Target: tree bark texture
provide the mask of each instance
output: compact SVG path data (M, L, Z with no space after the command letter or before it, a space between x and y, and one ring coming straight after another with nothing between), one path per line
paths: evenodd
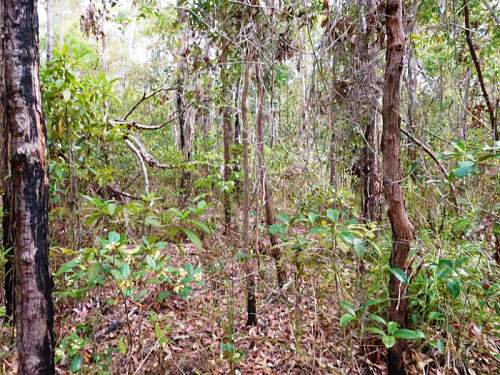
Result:
M15 306L14 297L14 271L11 233L9 224L10 220L10 216L8 215L10 198L8 192L7 176L10 175L8 163L9 154L8 151L8 135L5 111L5 103L7 99L4 77L5 71L5 64L3 48L4 44L2 35L5 35L4 3L0 3L0 39L0 68L0 147L1 152L0 159L0 187L2 195L2 202L3 218L2 216L3 249L6 262L4 266L4 284L5 298L6 314L9 319L13 319Z
M230 165L231 157L230 153L231 137L231 123L230 108L225 101L228 100L228 75L226 71L221 72L221 77L223 84L223 100L224 102L221 109L222 113L223 129L223 144L224 164L223 177L226 184L229 182L231 175L231 163ZM231 224L231 200L229 191L224 191L223 203L224 207L225 233L228 234Z
M244 75L241 98L241 109L242 139L243 191L243 243L243 249L247 257L245 264L245 277L247 293L247 325L257 325L255 281L255 277L253 263L253 258L249 248L249 219L250 201L249 196L250 192L248 142L248 107L247 102L251 69L251 63L246 63L245 68ZM252 47L247 47L247 56L246 61L251 61L252 55L249 49Z
M414 234L413 226L410 221L405 207L403 190L401 185L402 173L400 162L400 125L401 79L403 64L405 41L403 25L403 0L386 0L386 29L387 33L386 64L383 94L383 127L382 144L384 177L383 182L386 201L388 208L388 215L391 225L393 237L393 245L390 260L390 266L408 272L408 255ZM391 274L389 283L390 305L390 320L398 323L399 327L405 327L407 322L407 286ZM398 340L396 344L388 350L388 374L405 374L404 357L406 346L404 341Z
M9 141L8 145L10 176L8 183L9 204L9 231L12 237L15 265L16 334L19 374L54 374L54 347L53 324L52 281L49 270L48 213L48 184L46 154L46 128L42 111L39 77L39 54L37 4L37 0L3 0L4 10L5 32L4 37L5 81L6 98L5 103L6 123Z
M376 84L377 78L376 51L370 45L369 40L373 27L367 26L366 19L366 15L376 11L373 1L367 0L360 3L360 8L362 24L360 28L361 33L359 54L361 69L360 83L364 81L361 85L360 96L365 96L362 114L362 119L365 124L364 139L365 144L362 151L361 168L362 209L362 217L365 222L379 221L381 217L381 183L379 175L380 171L379 154L379 131L376 120L378 112L377 89L372 89Z

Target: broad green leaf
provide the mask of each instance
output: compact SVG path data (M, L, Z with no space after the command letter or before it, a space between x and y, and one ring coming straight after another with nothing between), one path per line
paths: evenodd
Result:
M155 325L155 335L158 342L162 345L166 343L166 339L163 331L158 322Z
M375 327L367 327L366 330L368 332L382 336L386 335L385 334L385 333L382 329Z
M157 228L161 227L161 223L159 221L157 217L153 216L149 215L151 216L147 216L144 221L145 224L155 228Z
M199 221L195 220L191 220L191 223L201 230L202 231L207 234L210 234L210 229L203 223Z
M112 269L110 272L116 280L121 281L119 280L123 280L123 276L120 271L116 269Z
M320 234L326 234L330 232L325 228L318 226L314 226L316 227L311 228L308 233L311 235Z
M386 348L390 348L394 345L396 341L394 336L387 335L383 335L385 336L382 336L382 341L386 347Z
M390 335L394 335L394 334L398 328L398 323L397 323L393 321L389 321L387 324L387 331L389 334Z
M341 308L342 307L348 312L353 315L356 315L354 308L351 304L345 301L341 301L340 304Z
M411 330L402 328L395 330L394 337L407 340L424 339L425 339L425 334L420 330Z
M318 218L318 214L314 212L313 213L312 211L308 213L308 219L311 224L314 224L317 218Z
M274 235L284 235L286 231L286 225L277 223L278 224L273 224L268 227L269 234Z
M121 267L120 268L120 272L122 276L123 279L127 279L129 276L131 272L129 265L127 263L123 263Z
M72 373L78 372L81 368L83 361L83 357L81 353L78 353L72 357L71 360L69 368L70 372L74 372Z
M445 348L445 344L443 340L442 339L438 339L437 342L437 346L438 352L442 354L443 353L444 353Z
M66 263L59 269L55 275L57 277L72 270L72 269L80 263L80 258L75 258Z
M392 274L400 281L405 284L409 283L408 282L408 277L405 272L401 269L397 267L390 267L389 269Z
M126 354L126 345L123 339L123 337L121 337L118 342L119 353L120 352L122 354Z
M430 322L435 320L438 321L443 319L443 315L440 313L435 311L431 311L427 316L427 321Z
M108 234L108 241L111 243L116 243L120 241L120 234L114 231L113 231Z
M327 212L327 218L329 218L332 222L336 222L338 219L340 215L340 212L337 210L332 209L328 209Z
M458 162L458 163L457 167L452 170L453 175L456 177L462 178L467 176L473 172L475 168L475 164L473 161L467 160L468 161L464 161Z
M364 256L365 252L365 248L363 240L359 238L354 238L353 243L354 250L358 258L362 258Z
M355 320L357 318L353 315L348 313L346 314L344 314L340 319L340 327L343 328L348 325L351 321Z
M116 211L117 205L116 203L112 202L111 202L107 204L107 213L109 216L113 216Z
M185 228L182 228L183 231L189 239L197 249L197 250L201 251L202 247L202 243L200 239L194 232L189 229Z
M449 279L447 283L447 288L449 292L453 298L457 298L460 294L461 287L460 285L460 281L456 279Z
M290 220L290 216L285 213L280 213L278 216L278 218L281 222L285 224L289 224L291 219Z
M145 259L145 260L147 264L151 269L155 270L157 265L155 259L149 255L147 255Z
M374 314L370 314L369 317L370 319L375 321L385 326L387 324L385 320L386 319L384 319L378 315Z
M344 230L340 232L340 236L344 242L351 244L352 244L355 238L353 233L349 231Z

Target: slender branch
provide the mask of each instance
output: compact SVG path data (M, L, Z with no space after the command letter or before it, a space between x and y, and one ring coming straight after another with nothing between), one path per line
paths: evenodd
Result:
M137 101L127 113L123 118L123 121L126 121L131 114L137 109L140 104L159 93L163 91L171 91L177 88L175 87L164 87L155 90L148 94L147 95L144 91L143 95L140 100Z
M147 125L134 122L136 121L114 120L109 122L114 125L119 125L123 124L126 125L142 130L157 130L161 129L167 125L174 121L179 117L176 115L177 111L174 111L165 122L162 123L157 125Z
M446 168L435 155L430 148L423 143L408 132L401 128L401 132L405 135L424 150L438 166L446 179L449 174ZM451 186L453 204L458 207L457 193L454 184L450 181L450 188Z
M468 0L463 0L463 6L465 33L466 39L469 49L476 71L480 85L482 93L488 109L490 120L491 125L493 132L493 136L495 141L499 140L496 123L494 108L487 91L482 73L481 66L475 49L472 41L468 3Z

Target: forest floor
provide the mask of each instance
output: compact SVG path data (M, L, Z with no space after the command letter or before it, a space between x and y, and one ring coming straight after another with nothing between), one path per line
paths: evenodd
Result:
M56 337L62 338L87 327L88 338L82 351L82 363L80 373L93 374L232 374L266 374L385 374L385 350L379 339L365 342L366 355L361 354L359 340L347 331L341 330L338 323L340 314L334 288L328 295L317 295L323 280L313 273L304 275L298 289L296 284L289 282L283 293L278 294L275 282L273 262L267 258L257 277L257 296L258 326L246 326L246 296L242 265L236 254L231 254L230 246L220 238L217 244L204 244L210 251L198 251L192 244L185 244L180 247L172 245L165 249L173 266L181 266L189 262L203 267L203 284L194 288L188 298L184 299L174 294L160 303L156 298L162 287L148 283L146 274L142 287L143 297L137 303L127 299L126 305L119 290L113 283L93 290L78 302L59 302L56 307ZM0 373L15 373L16 361L12 340L12 331L1 325L0 348L3 353L0 357ZM432 360L412 350L412 359L408 374L420 374ZM57 367L57 373L69 374L68 365L64 360ZM158 323L165 338L164 343L159 342L154 321ZM494 373L494 363L484 363L484 373ZM231 342L233 350L222 350L222 346ZM105 301L117 301L112 305ZM232 331L232 342L228 339Z

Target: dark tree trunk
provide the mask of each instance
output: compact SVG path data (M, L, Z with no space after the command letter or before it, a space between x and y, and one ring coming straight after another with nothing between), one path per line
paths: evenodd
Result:
M230 181L231 171L230 159L231 159L230 151L231 137L231 123L230 108L225 101L222 106L223 128L223 144L224 164L223 177L226 184ZM228 235L231 224L231 204L230 193L226 190L223 197L225 226L224 230ZM228 75L226 71L221 72L221 78L224 86L223 93L223 100L226 101L228 92L227 87Z
M235 115L234 130L234 142L236 145L240 145L241 129L240 114L238 110L237 110ZM238 109L240 107L240 84L241 78L239 77L237 81L235 95L234 104L235 102L235 108Z
M2 194L2 204L3 216L2 220L3 246L4 256L6 260L4 267L5 274L4 279L5 298L6 314L9 319L13 319L15 307L14 298L14 277L13 262L12 241L9 223L9 200L7 178L10 175L8 167L8 135L5 111L5 102L7 98L5 90L4 79L4 60L2 40L0 38L0 148L1 152L0 159L0 187ZM4 35L4 31L3 2L0 6L0 35Z
M52 298L52 279L49 271L48 212L48 185L46 153L46 128L42 113L39 72L37 1L33 0L3 0L4 8L5 31L4 35L5 85L6 95L5 110L9 141L9 167L12 172L8 182L9 196L9 229L12 237L15 265L16 333L19 374L51 374L55 373L54 362L53 311Z
M286 271L282 264L280 263L281 253L276 235L269 232L269 227L275 223L273 212L271 192L267 182L267 174L265 162L264 147L264 101L265 99L264 84L260 71L260 67L256 67L256 74L258 82L258 105L256 119L256 133L258 168L260 187L262 189L264 198L264 205L266 217L267 231L268 232L271 244L271 254L274 259L277 273L277 281L280 289L283 287L286 281Z
M494 107L492 102L488 94L484 80L480 63L474 46L472 40L471 33L471 29L469 15L469 11L468 4L469 0L463 0L464 28L466 39L469 49L476 71L480 85L483 96L486 103L489 114L490 122L493 134L494 141L499 141L499 135L497 129L495 113Z
M403 5L402 0L387 0L386 5L386 24L387 38L386 67L384 80L383 101L383 130L382 143L384 179L384 191L388 208L388 215L391 225L393 237L393 246L390 259L390 266L408 272L408 255L414 231L405 208L403 191L401 186L402 176L400 161L400 125L401 79L405 42L405 38L403 26ZM407 323L407 286L391 274L389 283L390 305L390 320L398 323L399 327L405 327ZM398 340L396 344L388 350L388 374L405 374L404 357L406 346L404 341Z
M186 109L184 93L184 65L183 61L180 65L180 71L179 73L181 77L177 79L176 98L176 108L178 113L179 139L179 147L183 155L185 162L189 161L191 156L189 139L190 135L186 125ZM184 207L186 200L189 194L188 189L189 191L190 172L182 168L180 187L181 192L179 204Z
M247 257L245 264L245 277L247 292L247 325L257 325L256 303L255 284L255 279L252 254L249 248L249 213L250 207L249 192L250 194L248 143L248 111L247 102L249 85L251 70L250 62L252 57L250 47L248 47L247 54L241 98L241 111L242 133L242 143L243 185L243 237L243 250Z

